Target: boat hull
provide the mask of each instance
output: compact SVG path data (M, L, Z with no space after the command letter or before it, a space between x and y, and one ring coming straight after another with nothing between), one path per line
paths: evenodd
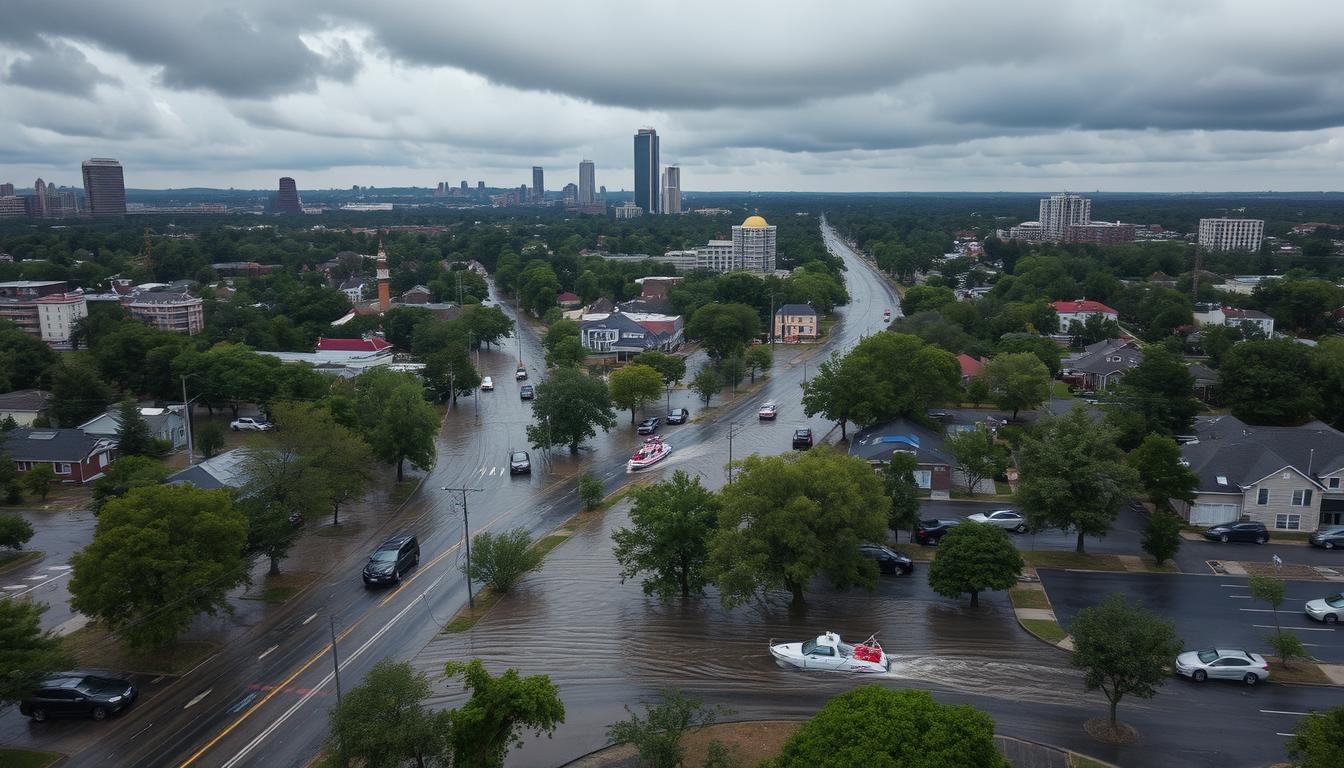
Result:
M631 458L627 463L627 468L631 470L640 470L654 465L660 462L668 456L672 449L672 445L664 444L665 449L658 453L646 459L639 460Z

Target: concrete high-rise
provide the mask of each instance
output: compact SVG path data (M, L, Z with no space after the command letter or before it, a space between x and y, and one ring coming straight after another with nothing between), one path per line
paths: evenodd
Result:
M1063 239L1068 225L1084 225L1090 223L1090 214L1091 200L1077 195L1063 193L1039 200L1039 220L1042 239L1058 241Z
M777 226L768 225L764 217L753 215L744 220L742 224L732 227L732 248L734 268L751 271L769 273L775 270L776 260Z
M634 138L634 204L642 208L646 213L653 214L658 213L660 208L660 189L659 138L654 128L640 128Z
M663 173L663 196L661 212L665 214L681 214L681 207L680 170L678 166L668 166Z
M1240 251L1259 252L1262 243L1264 221L1256 219L1209 218L1200 220L1198 241L1200 246L1208 250L1217 251Z
M11 183L0 183L0 197L8 197L15 196L15 186Z
M589 206L594 205L596 201L595 178L595 164L590 160L581 160L579 167L578 195L577 202L579 206Z
M31 215L36 218L44 218L48 216L48 188L43 179L37 178L34 184L34 197L32 203L32 208Z
M532 190L531 199L536 202L543 202L545 197L544 174L543 167L535 166L532 169Z
M92 216L121 216L126 214L125 186L122 166L117 160L109 158L93 158L81 164L87 211Z
M275 208L275 212L281 214L303 214L301 201L297 191L295 180L290 177L280 177L279 185Z

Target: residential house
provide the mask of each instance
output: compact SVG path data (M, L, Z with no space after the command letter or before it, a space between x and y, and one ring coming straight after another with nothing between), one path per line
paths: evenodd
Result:
M1206 403L1212 403L1216 398L1216 390L1221 379L1218 371L1199 363L1188 364L1188 370L1194 380L1194 391L1197 398Z
M932 498L943 499L949 498L953 480L954 458L944 445L945 437L940 433L908 419L901 418L887 423L866 428L853 435L850 440L849 455L863 459L876 467L889 463L893 454L898 451L913 455L920 467L914 474L919 488L930 491Z
M84 484L100 478L115 457L115 440L86 434L78 429L20 428L6 432L0 432L0 449L13 461L19 473L24 473L41 464L49 464L61 482L71 484Z
M1061 375L1064 381L1084 390L1099 391L1114 386L1123 375L1143 361L1143 353L1133 342L1121 339L1111 339L1088 345L1083 351L1065 358L1061 365Z
M971 380L979 376L987 362L985 359L973 357L964 353L960 353L957 357L961 372L961 382L962 386L966 386Z
M1298 427L1253 426L1231 416L1197 417L1192 438L1182 446L1183 462L1199 477L1193 504L1173 501L1173 506L1192 524L1205 525L1238 520L1260 521L1270 530L1310 532L1321 526L1344 524L1344 434L1317 420Z
M430 289L423 285L416 285L401 294L401 303L409 305L421 305L428 304L432 298L432 293Z
M42 390L28 389L0 394L0 423L7 418L12 418L19 427L29 427L39 415L44 414L51 397L51 392Z
M1269 315L1258 310L1215 306L1200 312L1196 312L1192 315L1196 323L1200 325L1223 325L1257 333L1266 338L1272 338L1274 333L1274 319Z
M785 304L776 310L774 316L774 338L783 341L792 341L815 340L819 334L818 314L814 308L805 304Z
M1118 322L1118 313L1115 309L1096 301L1083 299L1068 301L1057 301L1052 304L1056 312L1060 330L1066 331L1074 321L1083 324L1091 317L1097 316Z
M557 305L563 309L574 309L582 306L582 300L578 295L572 292L563 292L557 295Z
M186 424L179 408L140 407L139 411L153 437L170 443L175 451L186 446ZM120 408L116 406L80 425L78 429L90 435L115 439L120 428Z
M343 281L339 286L339 290L345 293L352 303L356 303L364 300L365 296L366 288L370 281L366 278L358 276L352 276Z
M168 484L189 484L202 489L209 490L224 488L239 489L247 482L243 471L244 449L239 448L225 452L172 474L164 482Z
M670 335L648 327L623 312L614 312L601 319L585 320L580 325L580 337L583 347L597 354L615 354L618 361L625 361L642 352L650 350L671 351L679 342ZM680 317L668 319L680 324Z

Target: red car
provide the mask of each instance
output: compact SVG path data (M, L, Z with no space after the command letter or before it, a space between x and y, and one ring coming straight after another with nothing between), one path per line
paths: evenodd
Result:
M758 415L760 420L775 420L777 415L778 408L776 404L772 402L768 402L759 409Z

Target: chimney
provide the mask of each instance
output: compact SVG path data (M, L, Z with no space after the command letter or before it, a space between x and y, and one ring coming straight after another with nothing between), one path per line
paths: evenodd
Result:
M390 294L389 273L386 255L382 240L380 239L377 253L376 272L378 283L378 304L380 313L386 313L390 307Z

